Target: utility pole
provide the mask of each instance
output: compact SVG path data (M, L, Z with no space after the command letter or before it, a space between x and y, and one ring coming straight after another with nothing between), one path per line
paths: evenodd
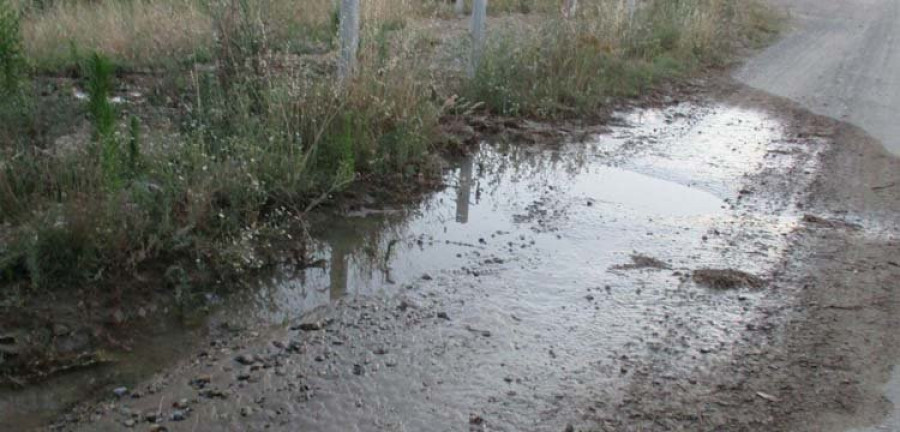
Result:
M347 80L351 78L356 68L356 64L359 41L360 19L360 0L341 0L340 15L340 29L339 33L340 41L340 56L338 66L338 77L341 85L345 85Z
M472 45L472 55L469 72L470 77L474 77L481 60L483 54L485 42L486 11L487 7L487 0L474 0L473 7L471 25Z
M570 18L574 17L577 11L578 0L565 0L563 8L563 16L566 18Z
M628 23L630 24L633 20L636 12L637 6L637 0L625 0Z
M465 0L456 0L454 9L457 16L461 16L464 15L465 11Z

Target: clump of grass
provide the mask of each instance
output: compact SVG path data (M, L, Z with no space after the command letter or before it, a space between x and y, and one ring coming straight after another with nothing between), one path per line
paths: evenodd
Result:
M637 96L661 81L680 77L704 66L719 65L726 61L735 48L766 29L760 29L759 6L753 1L725 0L695 0L648 2L631 21L619 2L597 0L581 2L581 13L572 19L555 18L545 21L537 30L516 28L495 29L474 78L467 82L464 91L468 98L484 102L491 111L501 114L553 118L592 114L615 98Z
M27 62L24 54L23 41L20 26L20 15L17 9L13 7L9 0L0 0L0 124L0 143L7 143L13 140L13 136L22 133L30 110L30 101L27 95L27 89L29 85L27 74Z
M0 0L0 96L6 98L18 95L22 87L26 72L26 67L23 49L23 42L20 27L20 17L18 12L8 0Z

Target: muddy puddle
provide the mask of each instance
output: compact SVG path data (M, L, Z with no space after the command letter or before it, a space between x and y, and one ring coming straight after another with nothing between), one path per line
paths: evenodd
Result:
M622 114L607 134L553 148L484 144L447 174L445 188L410 208L365 207L326 216L317 226L314 257L324 265L305 269L282 268L258 281L258 287L222 300L207 325L254 329L254 337L222 350L222 354L170 375L181 384L157 390L173 400L198 397L195 389L182 385L199 373L221 374L213 382L247 396L198 401L188 422L167 422L169 430L242 429L241 424L285 430L458 430L471 427L489 430L559 430L619 401L635 374L633 364L664 363L673 381L730 357L730 346L755 319L753 304L767 287L742 286L722 291L695 284L690 274L699 268L734 269L766 280L788 245L785 237L801 217L790 210L793 200L803 189L803 178L790 185L758 185L752 178L765 170L794 169L803 150L786 137L779 121L760 111L724 106L682 105ZM2 417L58 407L56 401L79 399L60 384L2 398ZM257 379L234 379L233 353L249 351L281 360ZM335 322L322 337L286 328L312 313ZM287 355L271 342L301 338L303 354ZM364 304L369 299L402 299L402 313ZM303 385L281 387L276 384L292 377ZM112 414L110 422L120 425L130 415ZM125 402L138 410L147 400Z

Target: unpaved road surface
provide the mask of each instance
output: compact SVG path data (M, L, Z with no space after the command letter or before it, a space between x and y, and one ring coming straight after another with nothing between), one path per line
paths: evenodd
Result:
M750 60L736 76L742 81L756 88L797 101L814 112L850 122L863 128L896 154L900 154L900 123L897 116L900 109L900 2L893 0L775 0L774 3L790 11L792 29L786 37L760 55Z
M756 88L794 100L812 111L858 125L895 155L900 155L900 30L900 2L889 0L778 0L774 2L790 12L793 30L779 42L746 63L735 77ZM871 431L900 431L900 366L897 366L891 381L885 384L885 395L893 407L883 424L860 430ZM863 171L853 174L855 181L877 187L892 175L883 172L871 173ZM900 287L900 281L891 281L894 288ZM864 209L867 203L856 200ZM895 357L895 364L900 365L900 358ZM883 364L872 369L883 369Z

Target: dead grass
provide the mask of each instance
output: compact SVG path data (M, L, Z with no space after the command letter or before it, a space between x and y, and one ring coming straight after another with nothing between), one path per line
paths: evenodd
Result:
M199 53L208 53L212 40L212 19L194 0L170 0L125 2L116 0L100 0L93 2L72 1L56 2L47 10L29 12L22 24L26 53L39 69L54 69L72 63L74 52L102 52L118 63L141 67L193 56Z

